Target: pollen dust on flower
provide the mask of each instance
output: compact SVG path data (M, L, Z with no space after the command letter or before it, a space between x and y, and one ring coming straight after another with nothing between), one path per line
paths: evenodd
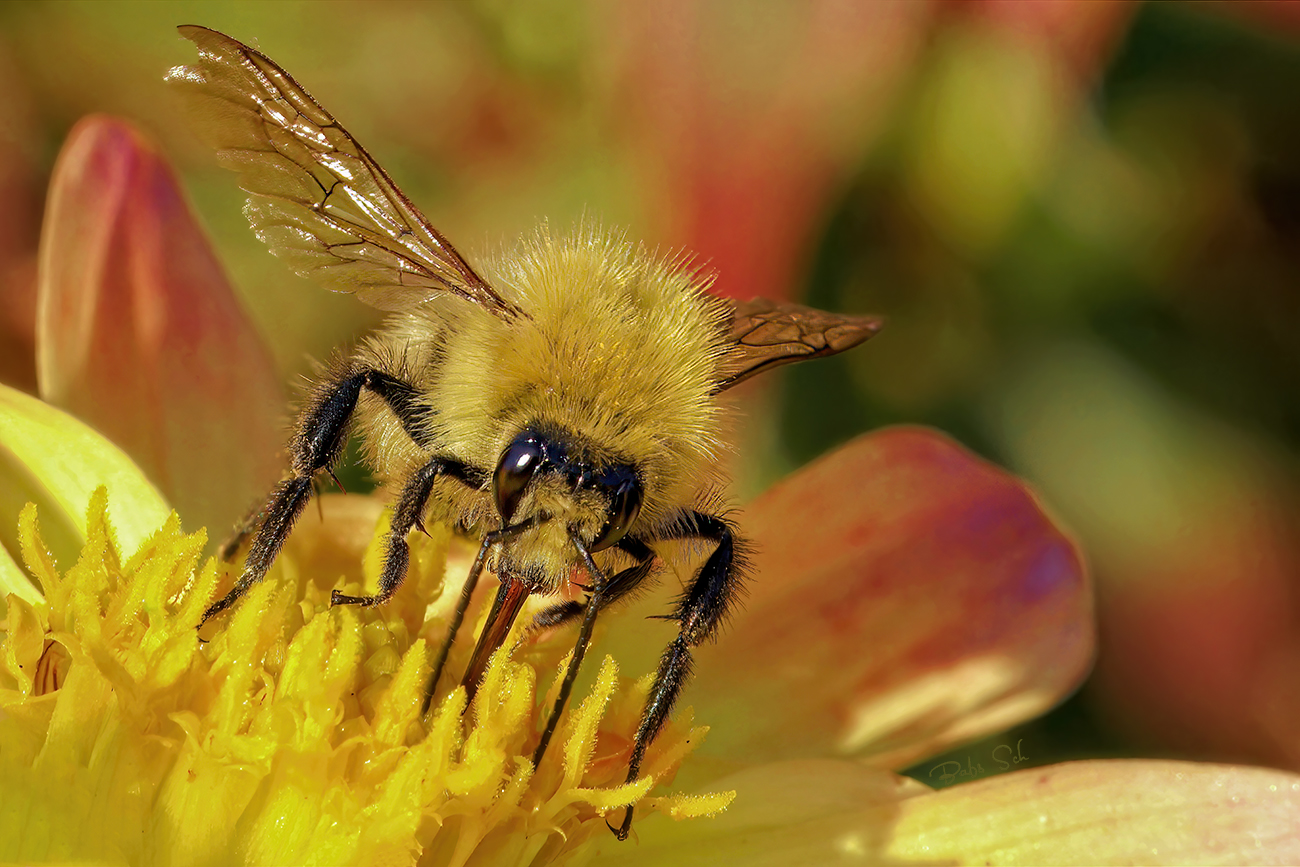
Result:
M441 699L426 722L419 715L431 644L439 639L458 587L443 593L442 576L451 538L446 531L412 537L411 591L384 609L328 608L328 590L345 580L374 580L387 520L371 520L361 536L345 515L295 535L273 571L202 644L194 631L222 576L214 560L198 566L206 534L183 534L175 514L132 556L123 560L107 518L107 492L100 487L90 502L86 544L76 564L60 573L40 537L34 506L23 510L19 529L24 563L45 597L34 604L9 595L0 673L0 860L33 863L77 860L136 863L564 864L580 860L596 834L608 834L603 815L637 801L640 817L656 810L678 818L712 814L726 807L735 793L643 798L655 784L669 781L706 732L684 712L664 729L645 760L645 777L624 786L627 754L650 679L620 680L613 659L605 658L590 694L569 709L538 771L530 758L551 700L535 696L539 669L558 683L567 639L533 641L521 627L494 657L472 707L459 687Z

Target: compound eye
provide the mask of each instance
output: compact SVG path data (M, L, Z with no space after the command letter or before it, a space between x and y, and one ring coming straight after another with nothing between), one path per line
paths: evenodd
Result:
M636 519L642 504L643 494L640 484L636 477L629 472L623 472L608 484L608 488L613 489L606 523L589 548L594 552L608 548L618 543L626 534Z
M508 446L500 458L493 480L494 496L499 513L506 524L510 521L529 482L544 459L544 451L540 440L531 434L517 439Z

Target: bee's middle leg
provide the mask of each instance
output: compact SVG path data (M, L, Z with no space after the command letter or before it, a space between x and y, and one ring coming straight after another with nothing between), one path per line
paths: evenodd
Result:
M379 592L373 595L349 596L334 590L331 596L331 605L352 604L367 606L378 605L388 600L403 582L409 563L409 545L406 540L409 532L421 523L421 519L434 485L440 477L452 477L476 491L483 483L488 474L453 458L441 456L431 459L406 481L396 505L387 542L385 557L379 581Z

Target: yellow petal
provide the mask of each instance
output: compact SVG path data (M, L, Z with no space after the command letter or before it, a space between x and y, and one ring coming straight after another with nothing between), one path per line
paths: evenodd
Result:
M645 817L634 828L635 842L598 841L599 854L592 867L657 867L668 863L677 867L734 864L750 867L797 867L843 863L873 863L870 856L879 853L888 841L893 819L905 798L930 791L920 783L850 761L812 760L777 763L751 768L713 782L710 787L736 791L734 800L726 810L707 822L681 822L662 815Z
M571 789L568 793L572 799L589 804L599 810L607 810L625 806L638 802L654 784L653 777L643 776L632 782L608 789Z
M737 794L735 790L720 792L713 792L699 795L679 794L650 800L646 805L651 806L673 819L690 818L701 816L716 816L732 804Z
M747 769L714 784L737 789L736 802L710 822L676 823L663 814L647 818L638 825L636 846L602 841L592 867L672 864L679 867L731 864L762 867L845 864L1081 864L1300 864L1300 776L1269 769L1157 761L1102 761L1073 763L1015 772L934 792L919 783L852 762L824 760L776 763Z
M205 534L184 535L174 514L129 558L119 551L104 488L94 492L85 522L88 542L74 565L60 574L45 555L32 507L23 512L23 556L51 590L35 606L13 599L0 661L0 861L223 863L409 863L424 850L437 864L562 863L581 858L592 836L607 834L602 811L640 800L657 783L671 778L702 732L678 720L667 723L645 761L652 772L625 786L626 756L649 682L618 681L609 662L596 695L583 702L578 722L561 719L561 729L584 741L573 750L582 769L574 786L562 781L558 755L545 779L535 776L531 760L539 726L534 667L515 658L519 635L495 652L469 714L463 687L442 698L426 730L418 716L427 670L428 636L445 634L447 613L408 630L403 608L330 608L320 588L330 579L302 573L306 563L335 564L341 548L351 549L357 576L366 546L353 537L358 515L334 509L343 527L319 527L286 547L265 581L253 586L232 613L211 623L211 641L200 643L195 628L218 583L215 563L197 568ZM724 796L664 800L662 808L679 817L713 812ZM551 670L569 643L534 638L526 654ZM330 548L295 562L296 554L314 543ZM421 537L430 554L447 543ZM653 815L654 803L638 808L638 817Z
M32 695L37 681L40 660L47 647L48 622L42 605L34 606L21 597L9 600L2 657L4 671L0 678L0 688L13 691L15 695L0 699L0 703L7 705L15 698Z
M123 548L134 552L166 518L171 509L126 454L77 419L26 394L0 385L0 540L11 554L20 550L14 532L18 512L26 501L35 502L40 510L44 535L57 561L66 567L72 564L86 539L87 525L85 506L95 488L105 484L114 491L108 511Z
M617 665L612 657L607 655L604 660L591 693L584 699L576 711L571 712L567 727L568 738L564 741L564 773L563 784L566 788L576 786L587 768L596 747L596 735L607 704L617 682ZM563 667L567 668L570 656L563 662Z
M13 594L26 601L31 602L39 599L41 595L39 590L31 581L5 547L0 546L0 600L4 600L9 594ZM0 616L3 616L4 607L0 607Z

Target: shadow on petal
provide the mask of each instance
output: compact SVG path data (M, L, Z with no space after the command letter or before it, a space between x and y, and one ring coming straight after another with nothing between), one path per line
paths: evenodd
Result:
M840 760L809 760L775 763L747 769L718 780L713 786L736 790L736 799L726 811L707 822L673 822L660 814L646 818L636 829L636 845L601 839L594 865L613 864L624 866L672 864L681 867L727 864L766 867L844 863L874 863L888 846L903 800L930 792L924 784L852 762Z

